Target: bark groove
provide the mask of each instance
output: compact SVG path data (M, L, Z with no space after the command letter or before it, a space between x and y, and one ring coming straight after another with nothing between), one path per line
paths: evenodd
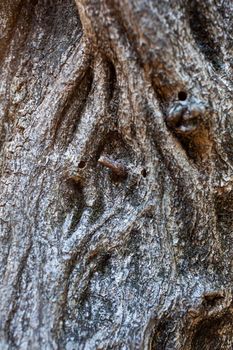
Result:
M0 295L0 349L141 349L162 350L233 349L232 309L232 280L233 188L232 47L232 1L208 0L147 1L143 0L66 0L8 1L0 7L3 25L0 41L1 73L0 98L0 251Z

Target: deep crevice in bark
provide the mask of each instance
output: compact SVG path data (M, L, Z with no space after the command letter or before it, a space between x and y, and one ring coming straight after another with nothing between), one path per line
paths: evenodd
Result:
M191 349L215 347L227 349L232 347L231 273L232 193L231 142L231 102L228 97L231 86L227 82L228 76L219 76L224 60L228 63L227 43L221 47L213 27L213 15L221 26L221 17L217 17L216 7L193 1L190 6L182 3L157 3L118 1L77 1L82 27L73 1L66 3L58 0L54 2L46 1L27 2L12 29L12 38L6 35L8 64L5 60L2 65L4 87L0 92L6 98L2 106L1 122L2 160L1 180L3 224L1 266L4 273L1 290L4 299L1 307L3 348L30 348L33 342L35 348L62 349ZM105 156L126 170L127 176L116 176L112 168L98 161ZM205 62L201 62L200 51L205 55ZM213 77L211 64L215 69Z

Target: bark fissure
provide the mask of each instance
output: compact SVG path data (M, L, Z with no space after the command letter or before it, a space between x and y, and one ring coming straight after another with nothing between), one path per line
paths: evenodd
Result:
M232 26L230 14L233 10L231 1L209 0L204 3L200 1L89 0L63 1L38 0L34 1L12 1L0 7L3 23L0 44L2 82L0 88L0 146L1 166L0 189L1 195L0 210L1 270L0 345L1 349L181 349L185 350L208 349L232 349L232 254L231 250L233 229L232 112Z

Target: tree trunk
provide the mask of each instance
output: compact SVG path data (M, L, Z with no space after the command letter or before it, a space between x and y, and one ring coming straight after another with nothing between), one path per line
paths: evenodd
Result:
M0 4L1 20L0 51L1 62L0 113L1 176L0 181L0 235L1 239L0 278L0 349L65 349L69 350L114 349L193 350L216 349L229 350L233 348L232 264L233 204L233 136L232 89L233 61L232 18L233 4L231 0L162 0L76 0L12 0L7 0Z

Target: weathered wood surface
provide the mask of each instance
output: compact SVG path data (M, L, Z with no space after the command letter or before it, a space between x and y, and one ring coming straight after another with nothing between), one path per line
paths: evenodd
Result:
M233 4L231 0L173 0L77 0L76 4L71 0L11 0L0 3L1 25L0 34L1 79L0 90L0 194L0 349L131 349L176 350L233 349L232 285L233 197L233 107L232 99L233 58Z

